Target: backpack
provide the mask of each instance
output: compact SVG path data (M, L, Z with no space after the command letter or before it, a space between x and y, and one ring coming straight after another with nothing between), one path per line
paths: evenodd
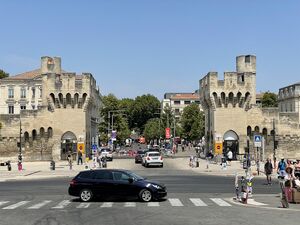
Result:
M281 170L285 170L286 166L286 163L281 161L280 161L278 165L279 169Z

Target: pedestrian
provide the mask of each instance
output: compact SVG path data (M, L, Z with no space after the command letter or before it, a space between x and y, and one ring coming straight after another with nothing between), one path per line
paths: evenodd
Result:
M286 171L285 171L287 166L284 160L284 158L282 158L280 162L278 164L277 173L280 175L278 176L285 177L286 173Z
M182 152L184 152L184 144L182 144L181 149L182 147Z
M230 167L231 163L231 162L233 158L233 154L231 150L229 149L228 153L227 154L227 159L229 163L228 164Z
M72 164L73 162L71 152L69 152L67 156L68 163L70 171L71 169L72 171Z
M78 156L77 165L79 165L79 161L82 166L83 162L82 157L82 152L80 151L78 151Z
M267 184L270 185L271 185L271 177L273 170L273 166L270 159L268 158L264 166L266 176L267 180Z

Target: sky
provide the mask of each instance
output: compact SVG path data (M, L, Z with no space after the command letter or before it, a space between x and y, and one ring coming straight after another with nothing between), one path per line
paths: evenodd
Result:
M112 93L119 98L130 98L149 93L162 100L164 92L193 92L199 88L199 80L210 71L219 72L219 79L223 79L223 71L235 71L235 56L253 53L257 58L257 92L268 91L278 92L280 88L300 81L299 71L300 49L300 1L296 0L152 0L58 0L45 1L26 0L0 0L0 68L12 75L40 68L40 56L62 56L62 66L65 71L78 73L91 72L95 78L103 96Z

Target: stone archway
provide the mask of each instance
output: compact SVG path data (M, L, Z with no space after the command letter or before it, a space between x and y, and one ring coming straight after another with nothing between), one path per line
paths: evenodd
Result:
M64 160L66 159L68 152L75 153L76 153L77 149L77 140L76 136L73 132L69 131L68 131L64 133L61 138L61 159Z
M223 154L225 154L226 155L229 150L231 150L233 154L233 159L236 160L239 153L239 137L236 132L232 130L228 130L228 131L224 133L223 139L224 141L223 146L224 146L223 150Z

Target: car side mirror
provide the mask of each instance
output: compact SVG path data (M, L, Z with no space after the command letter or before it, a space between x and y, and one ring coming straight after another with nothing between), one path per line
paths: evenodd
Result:
M132 177L131 177L128 179L129 183L133 183L134 182L134 178Z

